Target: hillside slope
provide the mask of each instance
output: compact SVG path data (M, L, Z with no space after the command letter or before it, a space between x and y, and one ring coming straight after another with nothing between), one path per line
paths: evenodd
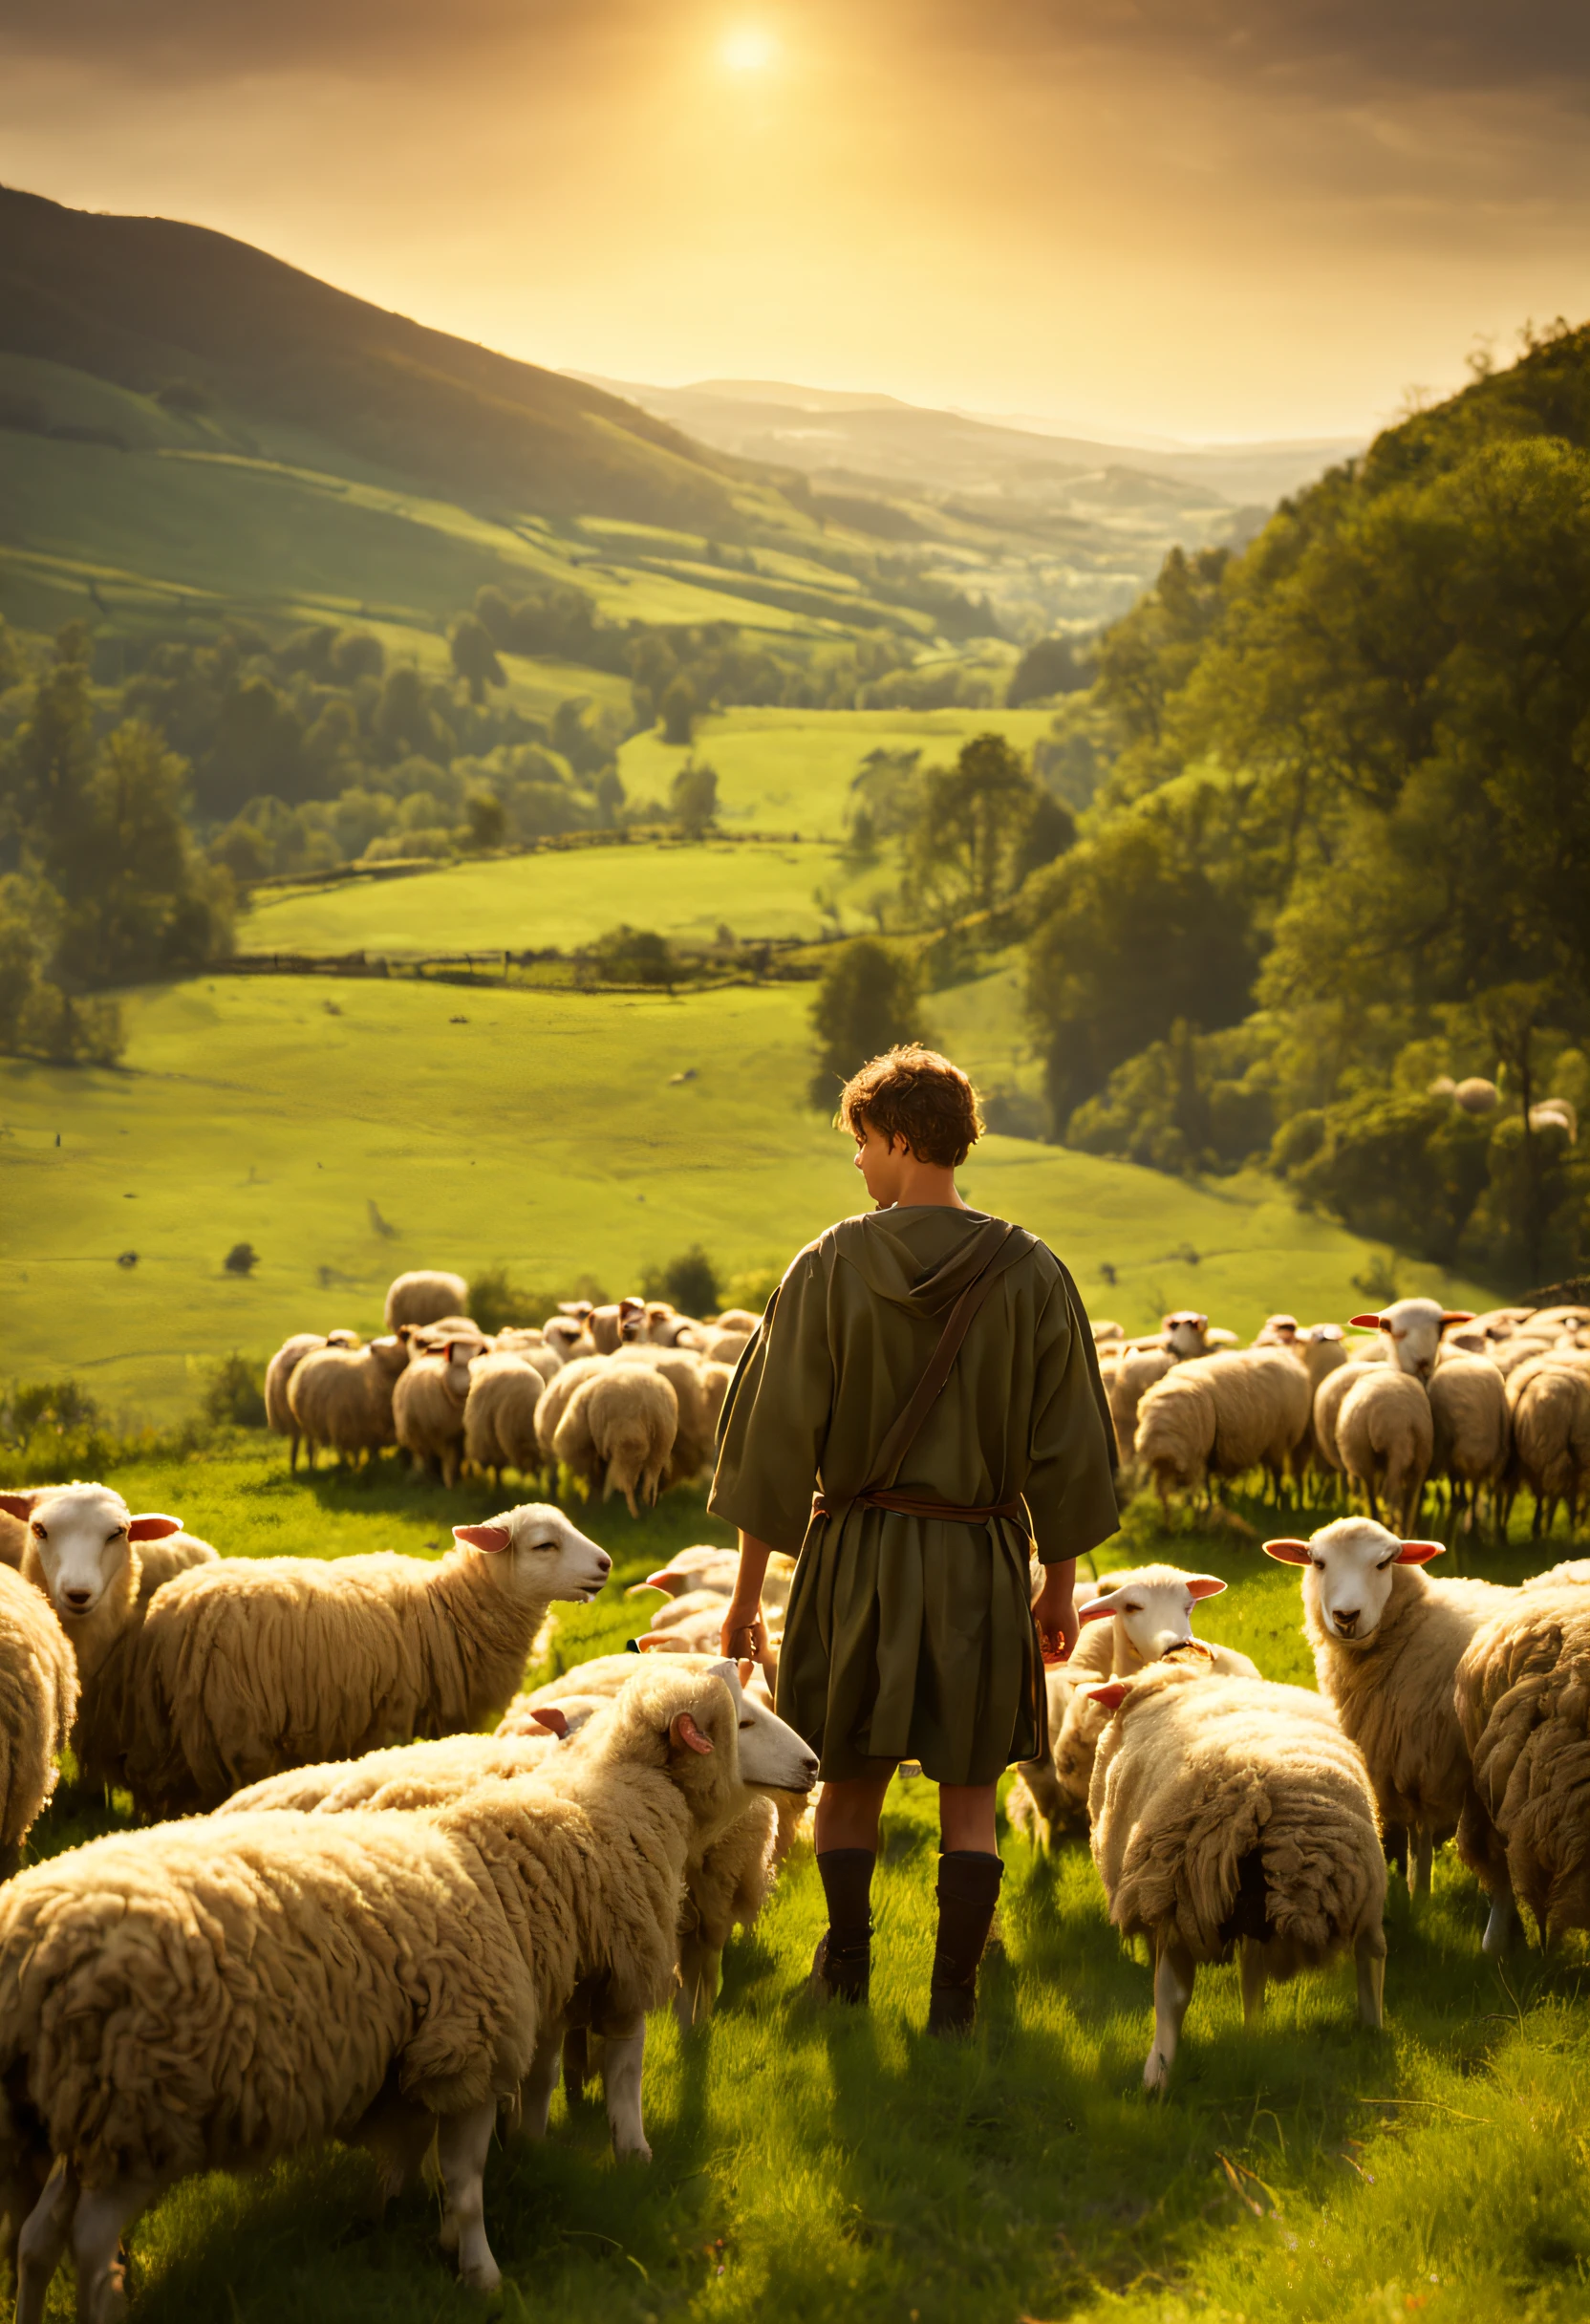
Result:
M692 443L674 427L602 391L390 314L221 233L169 220L93 215L0 187L0 351L53 362L143 394L195 389L194 404L219 400L248 416L311 432L355 458L430 489L518 511L611 513L638 520L726 525L733 520L730 463Z

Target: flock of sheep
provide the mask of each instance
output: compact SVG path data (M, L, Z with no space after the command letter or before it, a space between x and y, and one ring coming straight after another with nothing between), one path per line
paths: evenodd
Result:
M1287 1487L1319 1498L1342 1476L1378 1520L1383 1502L1395 1525L1412 1530L1428 1480L1446 1480L1450 1511L1472 1528L1485 1499L1499 1533L1522 1486L1533 1494L1535 1535L1550 1529L1560 1507L1572 1525L1590 1503L1590 1305L1500 1308L1482 1315L1444 1309L1431 1299L1405 1299L1351 1323L1376 1336L1349 1342L1334 1323L1304 1328L1290 1315L1272 1316L1247 1349L1193 1310L1177 1311L1150 1340L1128 1340L1113 1323L1093 1326L1120 1456L1150 1481L1168 1506L1172 1493L1205 1491L1261 1468L1278 1496Z
M621 1492L633 1515L663 1487L693 1478L707 1465L734 1366L760 1318L732 1309L707 1323L680 1315L667 1302L628 1299L603 1306L572 1301L540 1326L509 1327L490 1336L462 1312L468 1287L453 1273L416 1271L398 1277L386 1296L385 1334L363 1345L352 1330L295 1334L271 1357L264 1382L268 1424L290 1440L290 1469L304 1443L311 1465L321 1449L351 1462L396 1445L409 1452L417 1474L439 1474L451 1488L465 1464L497 1485L505 1469L555 1485L560 1468L604 1497Z
M702 1545L638 1585L666 1599L635 1653L608 1654L518 1692L551 1605L588 1601L609 1582L609 1556L544 1501L457 1528L446 1558L225 1559L165 1514L137 1513L103 1484L0 1494L0 2194L24 2324L41 2324L53 2273L70 2247L84 2324L123 2313L122 2235L163 2188L199 2170L254 2166L331 2136L369 2148L383 2197L409 2185L434 2144L445 2197L440 2238L474 2289L500 2281L485 2228L483 2176L495 2135L546 2136L553 2090L600 2073L616 2152L646 2157L642 2087L646 2012L671 2000L686 2027L711 2014L724 1944L756 1916L807 1816L818 1762L771 1707L789 1560L772 1560L763 1668L717 1658L735 1554ZM1221 1581L1156 1565L1081 1586L1082 1643L1047 1678L1051 1748L1013 1786L1010 1819L1042 1849L1086 1832L1114 1926L1150 1949L1155 2020L1144 2082L1165 2086L1199 1966L1239 1957L1246 2016L1260 2010L1267 1982L1352 1954L1363 2022L1382 2022L1387 1859L1426 1894L1434 1846L1450 1835L1490 1901L1487 1949L1514 1943L1526 1905L1543 1940L1590 1923L1590 1562L1558 1566L1515 1589L1426 1574L1439 1548L1379 1523L1377 1497L1405 1512L1432 1472L1504 1507L1514 1478L1576 1506L1587 1469L1575 1416L1590 1399L1585 1310L1471 1318L1399 1301L1363 1345L1275 1317L1253 1347L1223 1350L1202 1316L1176 1314L1147 1346L1098 1326L1116 1430L1163 1492L1262 1467L1303 1489L1317 1465L1344 1469L1372 1508L1267 1550L1299 1567L1319 1693L1268 1682L1247 1656L1194 1637L1193 1612ZM388 1376L386 1435L425 1459L562 1467L633 1498L708 1457L708 1377L725 1369L741 1317L703 1325L638 1302L563 1317L490 1346L453 1304L425 1323L402 1316L366 1349L338 1334L277 1358L274 1391L311 1444L353 1448L324 1418ZM70 1743L83 1782L130 1792L140 1825L16 1870ZM486 1437L489 1382L527 1379L531 1435ZM1529 1428L1561 1403L1569 1412L1567 1480L1545 1468ZM408 1415L408 1381L454 1406L445 1439ZM1464 1430L1483 1410L1501 1417L1482 1461Z

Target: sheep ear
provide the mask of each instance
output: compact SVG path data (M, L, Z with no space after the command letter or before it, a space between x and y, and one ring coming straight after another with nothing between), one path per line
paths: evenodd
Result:
M1111 1592L1089 1601L1075 1608L1079 1624L1111 1617L1115 1613L1117 1593Z
M1437 1557L1446 1553L1447 1545L1439 1541L1418 1540L1407 1540L1401 1543L1395 1561L1401 1563L1423 1564Z
M1192 1575L1188 1578L1188 1585L1191 1595L1196 1600L1223 1593L1228 1585L1223 1580L1208 1575Z
M629 1586L624 1594L629 1597L665 1591L667 1585L659 1577L654 1576L642 1582Z
M722 1658L712 1663L706 1675L720 1680L729 1687L731 1693L740 1691L741 1684L741 1668L748 1668L749 1665L741 1665L734 1659Z
M687 1582L689 1578L672 1567L666 1566L655 1571L647 1578L644 1587L665 1591L671 1590L677 1584Z
M1356 1315L1349 1320L1351 1327L1363 1329L1383 1329L1383 1318L1378 1314Z
M1102 1684L1086 1688L1083 1690L1087 1699L1103 1709L1112 1711L1118 1709L1130 1690L1131 1683L1130 1679L1112 1679Z
M131 1541L153 1540L166 1538L183 1530L182 1519L165 1515L153 1513L135 1516L130 1518L127 1529L128 1537Z
M25 1520L31 1517L36 1495L32 1493L0 1492L0 1510L19 1519Z
M1307 1542L1295 1539L1276 1539L1262 1544L1264 1554L1278 1561L1298 1565L1305 1565L1311 1563L1311 1556Z
M557 1706L548 1705L538 1707L532 1711L531 1715L535 1723L561 1740L567 1738L569 1732L569 1721L566 1713Z
M648 1632L640 1637L636 1643L638 1651L642 1653L655 1652L687 1651L683 1643L673 1630Z
M1444 1310L1442 1320L1443 1327L1460 1325L1474 1321L1474 1311Z
M710 1755L714 1750L713 1742L702 1732L691 1713L682 1711L674 1717L669 1730L671 1745L676 1749L684 1748L702 1755Z
M493 1525L464 1525L452 1528L454 1539L462 1545L469 1546L487 1554L502 1554L511 1547L511 1534L506 1528Z

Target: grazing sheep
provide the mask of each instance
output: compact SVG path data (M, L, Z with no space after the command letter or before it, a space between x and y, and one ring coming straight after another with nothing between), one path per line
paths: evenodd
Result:
M408 1741L469 1731L509 1703L551 1602L587 1603L605 1582L612 1560L552 1507L527 1503L486 1524L453 1528L458 1547L440 1562L387 1553L332 1559L233 1559L179 1578L157 1594L128 1659L123 1731L100 1747L112 1774L143 1805L165 1814L214 1807L235 1791L282 1771Z
M536 1410L546 1387L543 1374L519 1351L498 1351L476 1360L469 1367L463 1417L464 1454L477 1470L490 1474L495 1488L505 1468L514 1468L526 1478L540 1472L541 1462L535 1424Z
M1457 1082L1450 1094L1457 1106L1466 1111L1475 1114L1488 1114L1495 1109L1500 1101L1500 1093L1495 1083L1484 1077L1471 1076Z
M1189 1490L1262 1467L1278 1494L1290 1458L1308 1431L1311 1403L1308 1374L1297 1357L1279 1348L1268 1346L1182 1362L1144 1394L1133 1448L1168 1508L1171 1487Z
M34 1587L8 1567L0 1567L0 1882L17 1870L27 1834L54 1793L58 1754L66 1749L77 1712L78 1680L74 1653L51 1609Z
M414 1809L443 1804L475 1783L533 1772L546 1753L575 1736L609 1698L564 1696L505 1732L505 1719L492 1736L466 1733L375 1751L352 1761L334 1760L271 1776L236 1794L212 1812L219 1816L286 1811L340 1814L357 1808Z
M1089 1328L1097 1349L1101 1349L1105 1344L1122 1342L1126 1337L1123 1326L1117 1321L1107 1319L1095 1319L1090 1321Z
M1320 1967L1350 1948L1357 1962L1359 2020L1377 2030L1383 2021L1385 1865L1373 1797L1361 1756L1316 1693L1254 1679L1212 1675L1197 1647L1180 1648L1181 1660L1090 1690L1111 1715L1099 1744L1089 1799L1091 1844L1114 1925L1126 1937L1147 1937L1154 1963L1155 2033L1142 2078L1151 2092L1165 2089L1199 1964L1225 1962L1239 1944L1244 2021L1251 2026L1261 2012L1266 1981Z
M1456 1712L1472 1763L1475 1808L1458 1836L1460 1848L1491 1898L1500 1948L1513 1933L1517 1900L1529 1906L1544 1947L1567 1928L1590 1928L1590 1820L1586 1812L1590 1769L1590 1598L1579 1577L1554 1589L1546 1575L1526 1585L1518 1603L1476 1631L1457 1668L1454 1688Z
M1433 1422L1429 1396L1421 1377L1389 1365L1361 1366L1362 1377L1351 1382L1336 1412L1335 1440L1340 1460L1351 1485L1363 1492L1370 1517L1379 1522L1381 1496L1401 1527L1412 1527L1433 1453Z
M708 1359L702 1362L702 1381L706 1420L714 1446L720 1426L722 1411L733 1378L733 1367Z
M1445 1355L1429 1378L1429 1394L1433 1434L1432 1473L1450 1479L1451 1505L1471 1530L1477 1521L1480 1489L1497 1493L1510 1452L1511 1436L1507 1399L1501 1376L1487 1357L1462 1354Z
M118 2242L136 2215L164 2188L198 2169L253 2167L332 2134L396 2149L394 2178L419 2161L440 2117L439 2155L448 2205L441 2233L470 2289L491 2292L502 2280L485 2237L482 2180L501 2101L512 2098L585 1977L604 1992L610 2113L619 2152L647 2155L640 2103L645 2011L662 2001L675 1973L677 1922L687 1853L744 1812L752 1771L738 1746L736 1695L720 1677L645 1667L555 1792L532 1776L480 1785L434 1815L260 1816L104 1839L23 1876L0 1901L0 2069L11 2102L0 2124L0 2181L11 2194L52 2155L56 2167L20 2235L20 2313L35 2319L69 2236L77 2265L81 2315L108 2319L122 2304Z
M312 1467L316 1452L324 1446L348 1462L395 1443L394 1394L411 1361L407 1340L398 1335L378 1338L356 1350L331 1346L306 1354L290 1375L287 1391L290 1412L308 1447L308 1464Z
M677 1409L677 1432L664 1481L670 1486L694 1479L714 1456L716 1414L709 1402L702 1360L681 1347L655 1345L641 1342L623 1346L614 1361L620 1364L645 1364L657 1372L674 1389Z
M393 1396L393 1416L397 1442L410 1453L415 1476L440 1472L444 1485L450 1489L457 1483L464 1437L464 1413L471 1382L471 1358L477 1353L471 1342L449 1339L442 1352L412 1358L398 1379Z
M447 1272L418 1270L401 1274L391 1283L385 1299L384 1319L386 1331L392 1333L403 1324L427 1325L449 1314L461 1312L467 1306L468 1287L462 1277Z
M1536 1499L1531 1537L1537 1539L1554 1525L1558 1502L1565 1505L1572 1527L1590 1491L1590 1381L1579 1366L1549 1354L1515 1371L1506 1383L1511 1410L1513 1452L1511 1483L1525 1482Z
M548 1387L538 1405L536 1416L537 1444L543 1465L551 1473L556 1468L555 1435L557 1428L573 1396L586 1382L601 1376L609 1361L591 1354L567 1363Z
M637 1494L654 1505L676 1439L679 1409L672 1384L650 1366L604 1364L597 1374L577 1387L556 1427L552 1444L558 1462L593 1490L599 1485L605 1500L616 1490L623 1494L632 1516L638 1516Z
M1323 1467L1341 1474L1343 1464L1336 1431L1341 1405L1349 1390L1356 1385L1366 1367L1360 1362L1344 1362L1325 1375L1316 1388L1312 1407L1311 1436L1317 1457Z
M1527 1578L1519 1586L1524 1590L1590 1585L1590 1560L1570 1560L1558 1563L1537 1575Z
M1428 1383L1434 1368L1444 1329L1472 1323L1472 1311L1445 1310L1435 1300L1412 1298L1394 1302L1378 1315L1361 1315L1351 1319L1353 1328L1380 1330L1390 1361L1405 1373Z
M721 1329L705 1335L706 1345L699 1350L711 1363L726 1365L732 1369L737 1366L752 1339L753 1333L738 1330Z
M304 1357L324 1347L355 1348L359 1345L358 1335L351 1330L338 1329L327 1334L301 1333L290 1336L271 1358L265 1372L264 1394L268 1427L274 1432L290 1438L290 1474L295 1472L301 1431L290 1406L288 1389L292 1373Z
M1313 1650L1319 1689L1365 1759L1384 1823L1410 1833L1409 1883L1414 1896L1429 1892L1434 1841L1457 1829L1473 1803L1471 1763L1452 1701L1456 1668L1478 1628L1517 1603L1517 1593L1475 1580L1430 1581L1421 1569L1445 1547L1437 1542L1403 1541L1375 1521L1350 1517L1320 1529L1306 1541L1285 1539L1265 1543L1267 1556L1303 1568L1303 1625ZM1486 1940L1488 1950L1501 1943L1506 1930L1494 1914Z
M688 1591L709 1590L723 1600L732 1595L739 1575L739 1550L715 1544L697 1544L673 1554L667 1564L626 1591L629 1597L658 1589L676 1600ZM782 1609L787 1603L797 1560L784 1553L772 1552L769 1558L761 1594L764 1609Z
M1222 1593L1227 1585L1215 1577L1187 1573L1171 1565L1153 1564L1108 1577L1109 1585L1077 1606L1084 1635L1069 1661L1047 1671L1050 1744L1048 1756L1022 1765L1006 1809L1013 1824L1026 1831L1036 1846L1051 1850L1063 1833L1085 1831L1088 1795L1097 1744L1108 1714L1088 1696L1087 1681L1129 1675L1192 1643L1192 1616L1199 1600ZM1260 1677L1257 1665L1237 1650L1198 1640L1215 1670L1226 1676Z
M1268 1317L1252 1343L1256 1346L1275 1345L1292 1347L1299 1342L1300 1326L1297 1318L1289 1314L1279 1313Z
M547 1320L543 1327L545 1344L552 1349L562 1363L569 1361L572 1348L582 1341L590 1341L581 1319L569 1314L561 1313ZM584 1352L594 1352L593 1345Z
M1521 1330L1504 1340L1491 1343L1489 1356L1504 1379L1510 1381L1515 1373L1539 1357L1553 1352L1554 1343L1544 1336L1536 1336L1527 1330Z

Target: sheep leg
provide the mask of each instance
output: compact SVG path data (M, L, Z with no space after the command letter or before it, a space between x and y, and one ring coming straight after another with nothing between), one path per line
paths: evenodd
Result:
M55 2161L42 2194L23 2225L18 2241L15 2324L43 2324L49 2289L67 2244L79 2191L77 2181L64 2157Z
M72 2228L72 2243L76 2274L78 2324L118 2324L126 2312L122 2237L130 2223L159 2192L161 2182L152 2175L125 2177L107 2188L84 2190L78 2200Z
M1267 1978L1263 1944L1249 1937L1242 1941L1240 1954L1240 1979L1244 2027L1250 2031L1257 2025L1263 2014Z
M681 2032L687 2033L710 2019L715 2004L720 1972L721 1949L705 1943L697 1930L681 1938L679 1960L680 1985L675 1999L676 2016Z
M589 2049L588 2029L581 2024L570 2030L564 2038L562 2059L565 2087L570 2102L582 2098L591 2076Z
M1195 1964L1184 1945L1174 1936L1165 1938L1156 1948L1154 1980L1155 2035L1144 2072L1144 2088L1154 2093L1163 2093L1177 2048L1185 2014L1192 1997L1195 1976Z
M1386 1947L1383 1929L1376 1926L1361 1930L1355 1942L1359 2020L1364 2026L1380 2031L1384 2018L1384 1984Z
M1432 1882L1433 1827L1418 1826L1410 1837L1409 1864L1409 1894L1415 1898L1431 1894Z
M522 2087L521 2134L528 2140L540 2141L547 2135L551 2099L559 2081L562 2065L564 2036L561 2024L543 2025L529 2074Z
M483 2212L483 2171L495 2128L497 2106L494 2098L465 2112L443 2120L439 2126L438 2153L450 2219L456 2228L460 2279L470 2290L490 2294L500 2288L502 2277L487 2242Z
M611 2132L615 2157L651 2161L651 2150L645 2137L642 2111L642 2090L646 2019L639 2013L603 2028L603 2077Z
M1510 1891L1503 1891L1491 1898L1487 1924L1482 1942L1482 1949L1488 1956L1500 1957L1513 1949L1520 1933L1520 1925L1515 1903Z
M295 1430L290 1433L290 1475L295 1474L301 1438Z

